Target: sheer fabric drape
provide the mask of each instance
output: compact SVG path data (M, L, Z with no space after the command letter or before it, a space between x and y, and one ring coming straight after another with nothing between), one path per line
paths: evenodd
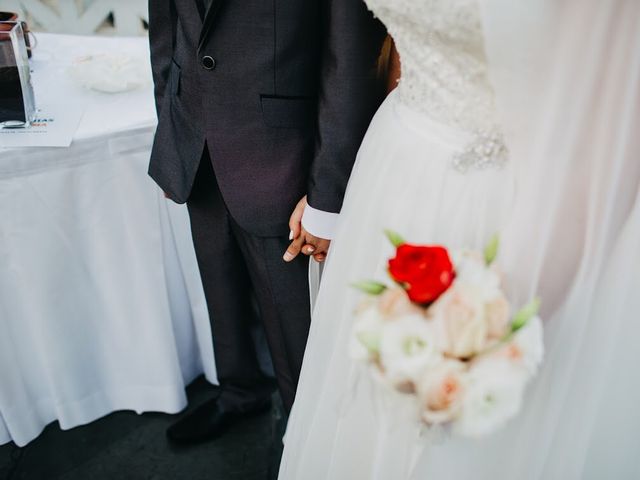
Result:
M452 187L451 177L434 166L410 161L367 173L365 164L357 165L346 213L351 222L348 241L363 248L337 248L327 267L327 274L318 305L300 386L299 404L293 409L280 478L347 479L561 479L640 478L640 464L635 457L640 433L640 377L636 355L640 324L640 2L633 0L532 0L524 3L510 0L481 0L485 45L502 124L511 153L509 183L496 179L496 189L468 182L457 197L434 206L428 191ZM398 230L415 241L457 243L479 246L493 221L502 226L500 263L506 272L512 301L519 305L538 293L543 299L547 356L540 374L528 390L523 412L498 434L477 441L418 437L418 430L391 411L383 394L359 379L346 354L352 304L322 305L322 298L354 298L338 293L370 268L384 275L385 252L381 239L367 237L367 246L358 244L358 237L386 227ZM400 195L373 214L367 208L380 184ZM486 193L486 205L472 204L482 215L459 211L475 187ZM470 232L469 219L476 219L479 235L463 238L455 232ZM416 137L415 146L406 138L406 158L417 157L410 149L423 147ZM434 226L418 228L419 209ZM426 184L422 190L413 189L413 183L427 179L443 186ZM338 272L338 262L358 270ZM359 190L369 180L370 197ZM413 205L416 211L398 210L398 205ZM424 198L403 198L420 190ZM411 168L401 175L391 175L404 166ZM374 157L374 152L360 151L362 157ZM388 180L402 178L402 188ZM396 123L381 126L396 131ZM385 145L372 144L384 154ZM455 218L464 219L465 225L456 225ZM413 125L433 130L417 121Z
M545 368L531 390L524 413L499 440L479 446L492 453L482 461L502 464L496 474L505 478L639 478L640 468L633 446L640 438L640 375L634 353L640 332L640 209L640 2L633 0L608 1L586 0L519 2L489 0L483 3L486 47L501 113L516 169L517 193L511 220L502 235L504 250L501 262L511 277L512 293L517 303L537 293L543 298L546 327L547 358Z

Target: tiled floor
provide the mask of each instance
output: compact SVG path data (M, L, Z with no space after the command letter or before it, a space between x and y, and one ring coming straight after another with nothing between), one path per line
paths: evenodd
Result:
M271 413L244 421L236 425L220 438L204 445L187 448L175 448L168 445L164 431L178 416L155 414L138 415L128 412L115 413L91 424L68 431L61 431L56 424L50 425L40 437L21 450L11 444L0 447L0 480L229 480L267 480L275 478L282 444L280 440L283 429L282 410L278 403ZM190 405L195 406L208 398L212 388L202 380L198 380L188 389Z

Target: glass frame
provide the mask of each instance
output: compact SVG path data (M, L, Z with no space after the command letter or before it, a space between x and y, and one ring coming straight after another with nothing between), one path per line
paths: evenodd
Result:
M13 54L13 58L0 55L0 68L9 68L16 67L19 79L20 92L16 92L16 98L21 95L22 115L14 119L9 118L5 119L0 118L0 128L11 128L28 127L35 118L37 112L35 102L35 97L31 80L31 74L27 50L22 23L18 21L2 21L0 26L10 25L10 29L0 28L0 44L5 41L11 42L10 50ZM20 109L15 109L16 112Z

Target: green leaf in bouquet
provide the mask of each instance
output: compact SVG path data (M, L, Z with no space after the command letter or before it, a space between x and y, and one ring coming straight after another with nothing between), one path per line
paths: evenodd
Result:
M513 319L511 326L511 330L515 333L524 327L532 318L538 314L540 308L541 302L539 298L534 298L531 302L524 306L521 310L517 312Z
M357 337L358 341L365 347L370 354L378 354L380 350L380 337L377 333L371 332L358 332Z
M491 265L495 260L497 256L499 249L500 243L500 239L497 233L490 241L487 245L484 250L484 255L485 261L487 265Z
M364 282L359 282L352 284L353 287L367 294L376 296L381 294L386 291L388 287L384 284L379 282L371 281L362 281Z
M387 237L394 247L398 247L406 243L406 242L402 236L396 232L388 229L384 231Z

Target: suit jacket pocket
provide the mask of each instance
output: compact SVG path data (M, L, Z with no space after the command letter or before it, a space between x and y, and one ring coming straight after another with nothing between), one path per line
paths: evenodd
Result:
M279 96L261 95L261 104L264 121L267 126L277 128L309 128L315 123L316 99L309 97L287 97Z

